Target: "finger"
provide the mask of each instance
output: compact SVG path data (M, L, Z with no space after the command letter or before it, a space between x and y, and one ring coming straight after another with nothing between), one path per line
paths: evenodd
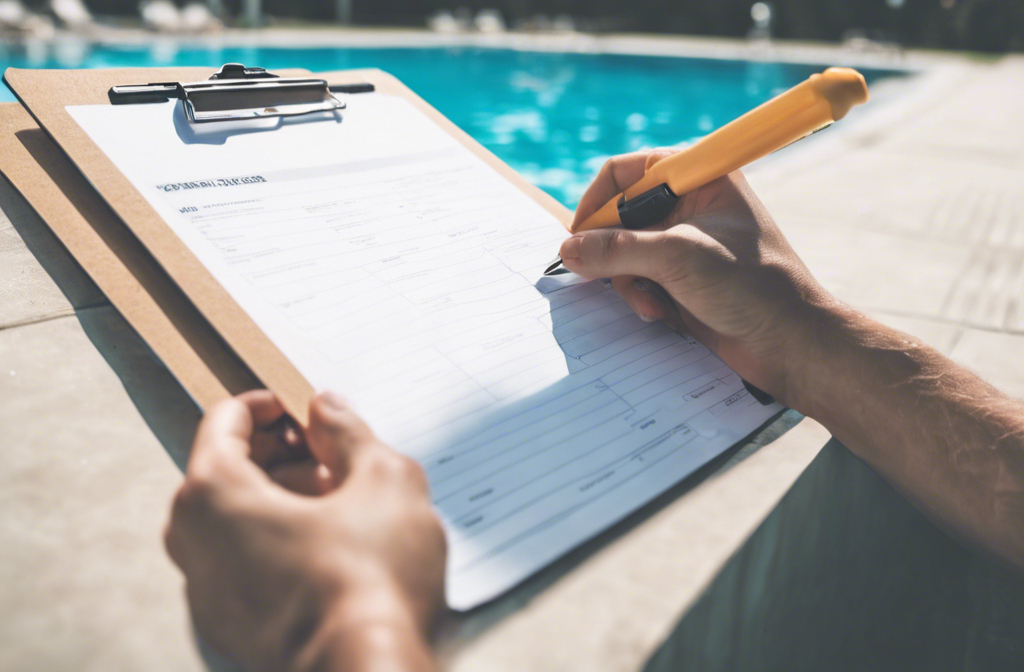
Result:
M309 427L306 432L307 445L317 461L329 470L337 482L341 482L349 472L353 461L359 453L377 445L377 441L371 430L341 396L331 392L320 393L311 403Z
M240 398L232 398L220 402L211 408L200 423L187 466L187 477L201 479L204 483L213 484L219 479L234 477L240 479L266 481L263 472L250 459L254 422L252 410L247 402Z
M265 470L269 470L282 461L286 461L290 451L289 446L285 443L281 432L267 431L256 431L253 436L250 443L250 459Z
M658 162L667 157L677 153L680 150L669 148L659 148L650 151L648 154L644 170L645 174Z
M576 210L574 218L574 223L584 220L599 209L609 200L637 181L644 175L647 158L647 152L638 152L614 157L605 162L594 180L581 198Z
M173 563L180 568L184 568L184 564L186 557L180 537L180 524L176 519L173 507L172 509L172 515L165 525L163 535L164 547Z
M284 463L299 461L310 458L310 452L302 439L296 440L290 436L296 431L290 418L284 417L280 422L271 425L269 429L256 431L252 437L250 459L266 471L272 469L278 465Z
M250 442L250 459L265 470L283 461L291 461L305 457L309 454L293 419L286 415L285 409L277 397L268 390L254 390L240 394L236 397L247 405L253 417L254 432Z
M672 154L674 150L660 149L632 153L613 157L604 164L593 182L581 198L574 215L573 226L581 222L598 210L610 200L641 179L649 166L664 157Z
M736 170L682 196L680 203L677 207L675 221L685 221L704 231L706 222L702 221L702 217L718 212L729 213L727 220L731 222L746 221L746 217L737 217L736 212L749 211L751 204L757 204L763 211L763 207L748 185L741 170Z
M251 390L235 397L247 406L253 419L254 428L265 428L278 422L285 416L285 409L274 393L268 390Z
M706 244L706 235L692 227L684 226L668 231L632 231L620 229L595 230L574 235L563 242L560 251L560 256L565 266L571 271L588 278L616 277L622 275L632 275L650 279L658 283L665 284L685 275L685 266L687 258L701 250Z
M322 465L311 458L303 461L287 463L276 467L269 472L271 479L279 485L295 493L310 496L319 496L330 490L333 484L329 474L325 474Z
M651 292L666 308L665 324L679 333L691 335L714 352L719 350L720 335L698 319L684 306L672 300L661 286L653 286Z
M651 282L634 276L618 276L611 279L612 285L615 290L638 316L645 321L652 322L665 318L665 310L655 296L649 291L648 287Z
M211 409L200 425L193 451L202 462L206 453L221 454L223 450L232 450L251 459L263 460L276 450L270 446L274 441L272 429L274 424L282 422L286 417L284 408L273 393L264 389L256 389L241 394Z

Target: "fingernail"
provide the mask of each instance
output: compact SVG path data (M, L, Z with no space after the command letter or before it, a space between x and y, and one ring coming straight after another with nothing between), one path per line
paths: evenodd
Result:
M318 394L318 400L330 408L337 410L345 410L348 406L348 404L344 397L334 391L326 390L328 391L323 391Z
M660 318L658 317L646 315L641 314L640 316L643 321L648 322L655 322L659 321Z
M641 279L638 278L633 280L632 285L633 288L639 291L647 291L647 286L645 282Z
M564 241L561 246L560 255L563 261L567 259L575 260L581 257L580 251L582 240L582 236L572 236Z

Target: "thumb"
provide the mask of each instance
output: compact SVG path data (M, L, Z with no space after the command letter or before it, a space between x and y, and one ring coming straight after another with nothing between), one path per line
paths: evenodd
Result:
M632 231L621 229L606 229L583 232L564 240L560 250L560 257L567 268L577 274L589 278L614 277L627 275L638 276L662 283L679 274L680 267L686 260L686 256L696 248L698 232L687 227L681 231Z
M352 462L358 453L375 445L376 440L371 430L340 395L332 392L324 392L317 395L310 404L309 425L306 431L306 438L309 449L314 458L330 472L336 483L342 482L349 472Z

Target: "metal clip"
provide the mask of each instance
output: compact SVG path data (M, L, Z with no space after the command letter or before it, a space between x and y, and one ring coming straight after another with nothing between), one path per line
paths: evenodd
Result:
M333 95L332 88L345 91L347 87L329 87L326 80L314 78L281 78L268 72L264 68L246 67L241 64L226 64L209 80L190 83L173 82L115 86L110 89L108 96L112 104L129 104L167 101L173 99L181 99L186 117L190 123L202 123L278 117L298 116L344 109L347 105ZM359 91L373 90L372 85L359 85Z

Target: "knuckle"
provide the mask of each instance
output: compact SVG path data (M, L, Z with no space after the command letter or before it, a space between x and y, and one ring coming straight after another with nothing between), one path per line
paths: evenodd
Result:
M417 471L419 470L419 465L409 458L399 454L391 452L388 458L387 462L389 473L396 479L402 481L407 481L416 478Z
M394 481L399 469L398 462L398 456L389 450L377 449L375 448L367 451L368 453L364 461L367 469L378 479L384 481Z
M193 480L212 481L216 479L218 473L223 470L223 460L220 456L219 447L208 447L204 450L200 450L196 444L192 449L186 469L186 483Z
M626 185L622 184L623 173L627 170L630 165L635 163L638 159L645 160L645 152L634 152L613 156L606 161L601 170L601 174L619 190L623 189Z
M423 467L416 461L408 457L402 456L401 461L402 476L405 480L422 489L426 490L428 486L428 481L426 473Z
M173 504L173 511L180 515L186 515L195 511L206 509L214 497L217 481L214 475L208 470L203 470L198 473L190 474L183 485L179 489L175 496Z
M249 412L248 406L237 397L230 397L219 401L210 408L203 416L196 437L197 442L204 439L209 440L215 435L221 432L221 428L229 419L248 416Z
M371 466L378 478L382 480L404 486L408 485L425 486L428 481L424 470L415 460L395 452L389 448L381 447L375 450Z

